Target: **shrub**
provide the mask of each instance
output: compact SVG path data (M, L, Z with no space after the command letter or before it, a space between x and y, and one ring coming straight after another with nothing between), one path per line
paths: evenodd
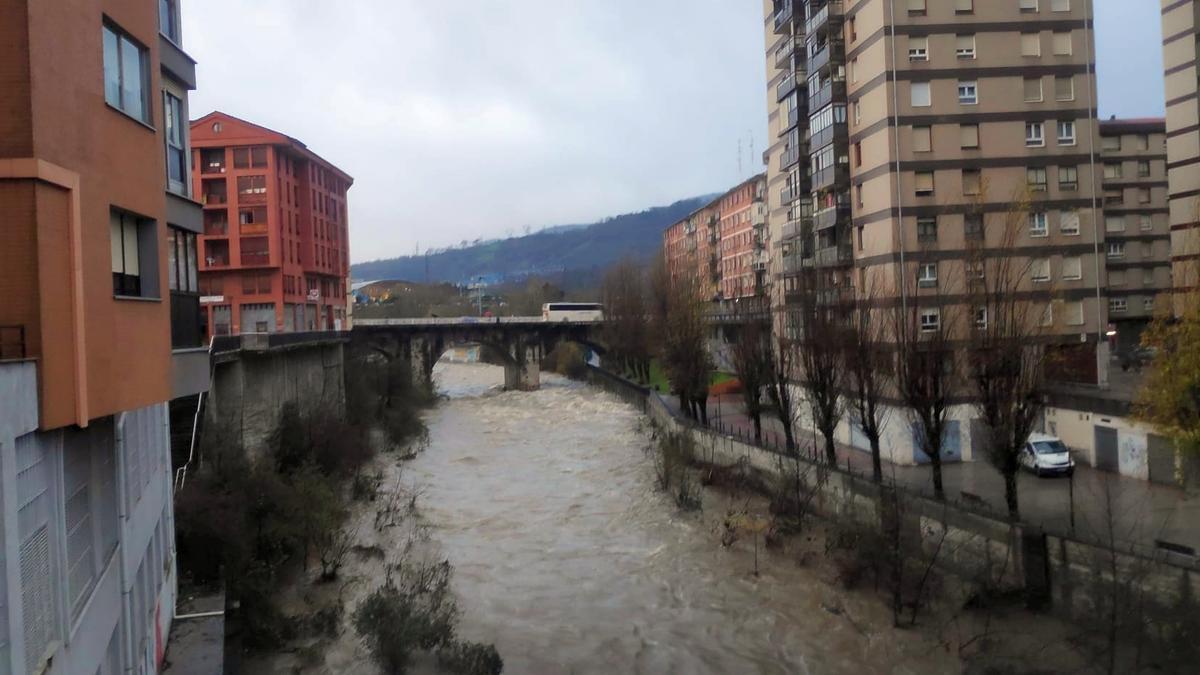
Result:
M587 365L583 349L575 343L563 342L556 346L547 357L543 363L543 367L547 367L557 373L575 380L584 380L587 376Z
M443 563L402 565L390 568L384 585L369 595L355 611L353 623L375 661L387 673L405 673L413 653L419 650L430 650L452 644L459 610L448 587L452 569L448 562Z
M460 675L497 675L503 671L503 660L494 645L454 641L438 651L438 663L444 668Z

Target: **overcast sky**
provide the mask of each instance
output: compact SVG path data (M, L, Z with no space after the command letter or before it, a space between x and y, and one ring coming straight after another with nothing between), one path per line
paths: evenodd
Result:
M185 3L185 48L198 62L199 90L190 98L193 119L217 108L297 138L356 178L350 193L351 257L354 262L413 253L418 244L423 249L565 223L584 222L725 189L761 168L749 151L760 157L766 142L766 89L760 0L342 0L191 0ZM1101 116L1162 115L1161 41L1157 0L1096 0Z

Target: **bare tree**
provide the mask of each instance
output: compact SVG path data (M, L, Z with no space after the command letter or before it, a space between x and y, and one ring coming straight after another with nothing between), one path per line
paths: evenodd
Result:
M888 410L882 400L893 383L893 365L890 350L885 349L886 322L880 320L875 305L879 295L873 280L857 296L851 318L846 343L845 365L848 394L848 405L854 414L855 420L870 444L874 482L882 483L881 440L883 427L887 420Z
M653 305L661 341L660 361L674 392L678 397L682 408L691 418L707 424L707 401L709 377L712 370L712 361L707 349L707 325L704 300L700 297L700 288L695 273L687 270L667 271L664 261L651 275L656 296Z
M742 396L746 413L754 425L755 443L762 444L762 414L765 410L763 391L770 381L771 351L770 324L748 315L740 325L738 335L734 343L732 353L732 361L742 386Z
M797 448L794 430L798 411L791 387L793 376L796 369L796 348L785 336L777 334L773 338L768 353L770 357L767 370L768 380L767 386L768 396L784 429L786 448L789 452L794 452Z
M952 340L958 324L959 308L952 303L945 289L948 283L933 276L931 287L920 289L927 281L910 284L910 290L893 309L892 329L896 348L896 384L898 392L912 424L916 444L930 459L935 496L940 500L945 498L942 476L942 463L952 397L961 377ZM914 270L902 270L901 274L910 274ZM918 262L918 271L925 264ZM918 275L911 274L915 283Z
M649 370L650 354L646 278L645 267L631 259L624 259L609 269L602 282L602 299L605 309L605 319L604 338L611 356L619 363L624 371L643 381L648 381L650 376Z
M991 462L1004 477L1007 507L1011 518L1019 518L1018 482L1019 456L1043 409L1041 392L1046 378L1046 351L1042 339L1042 318L1051 299L1048 291L1034 296L1029 293L1027 283L1034 271L1032 258L1017 255L1018 236L1028 221L1030 211L1028 198L1020 194L1011 209L1004 214L1003 229L993 241L1001 251L989 251L986 240L973 242L966 263L968 294L971 304L972 320L969 330L967 362L973 397L984 428L987 453Z
M824 437L826 458L831 465L836 465L837 461L834 433L844 413L842 390L845 383L844 355L845 325L842 319L843 309L839 289L825 282L825 277L820 272L810 269L799 277L799 363L803 376L801 381L812 409L814 424Z

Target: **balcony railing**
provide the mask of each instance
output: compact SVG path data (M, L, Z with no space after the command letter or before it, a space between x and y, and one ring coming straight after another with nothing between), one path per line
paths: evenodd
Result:
M226 193L214 192L203 194L203 202L204 206L222 206L227 205L228 202Z
M243 251L241 254L241 264L244 266L262 266L270 264L270 256L269 251Z
M853 252L851 247L847 245L841 245L818 249L815 256L815 263L819 266L831 266L849 263L853 261Z
M812 220L805 218L791 221L784 224L782 228L782 239L786 241L795 239L806 236L811 232Z
M834 166L826 168L812 174L812 190L817 191L843 183L848 184L849 180L849 173L848 166L844 164L835 164Z
M267 203L267 195L264 189L262 192L249 191L239 192L238 197L238 201L239 205L250 205L263 204Z
M782 101L793 92L796 90L797 79L794 73L790 73L777 85L777 101Z
M205 223L204 236L228 236L228 221L221 221L219 222L209 222Z
M808 18L805 25L807 34L811 34L822 27L831 17L836 18L843 16L844 12L843 7L843 3L839 0L831 0L818 10Z
M808 102L809 109L814 110L819 110L825 106L835 101L845 101L846 97L846 83L842 81L829 80L825 85L814 91L810 91Z
M206 268L223 268L229 266L229 259L227 254L223 255L206 256L205 260L204 260Z
M780 161L780 171L786 171L799 162L804 155L801 153L799 148L794 148L785 151L781 156Z
M844 59L844 43L839 40L831 40L823 47L809 57L807 67L809 73L815 73L832 62L836 65L843 65Z
M825 209L817 212L813 215L814 228L818 231L830 228L840 223L845 223L849 221L851 214L851 210L849 205L839 205L834 207Z
M775 14L774 23L776 33L784 32L784 28L790 30L793 13L792 0L785 0L779 7Z
M839 142L848 147L849 143L848 138L848 128L845 122L840 123L836 122L835 123L813 134L810 140L810 152L821 149L830 143Z

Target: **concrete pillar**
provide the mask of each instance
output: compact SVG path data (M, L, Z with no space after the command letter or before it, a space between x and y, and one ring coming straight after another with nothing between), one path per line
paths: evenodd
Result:
M511 362L505 365L505 390L534 391L540 388L540 368L541 352L538 346L524 346L519 340L510 350Z

